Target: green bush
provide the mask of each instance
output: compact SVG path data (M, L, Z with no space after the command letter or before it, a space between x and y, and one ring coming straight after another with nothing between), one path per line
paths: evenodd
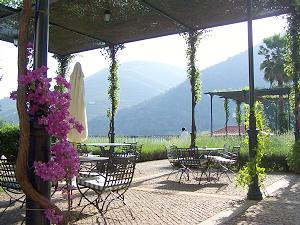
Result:
M292 151L289 154L287 158L288 160L288 164L291 170L295 172L300 173L300 143L298 140L297 143L296 141L292 147Z
M10 124L6 124L0 128L0 156L3 155L4 155L7 157L15 157L17 156L18 148L19 137L20 131L18 126Z

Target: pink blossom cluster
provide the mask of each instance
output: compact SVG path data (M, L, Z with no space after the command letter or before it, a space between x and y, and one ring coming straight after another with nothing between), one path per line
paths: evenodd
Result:
M27 74L20 77L19 84L27 87L27 110L30 115L38 119L38 123L44 126L49 135L55 137L57 141L51 148L52 157L50 161L46 162L34 162L34 170L36 175L47 181L55 182L65 180L67 185L62 192L69 199L71 199L72 189L71 181L78 174L80 163L77 152L73 145L67 141L67 135L73 127L80 133L84 129L82 125L72 117L70 116L69 109L71 98L69 93L64 92L64 90L69 90L71 87L69 83L61 75L54 78L56 81L56 88L53 90L49 90L51 79L43 75L47 72L48 68L44 66L31 70L29 64ZM53 209L45 209L45 216L53 223L58 223L63 219L63 215L57 215ZM32 59L33 49L31 44L27 50L28 64L32 63ZM12 91L11 96L12 100L17 98L17 93Z
M53 209L46 209L44 212L45 215L47 219L48 219L54 224L58 224L62 221L63 217L63 215L61 214L57 214L55 210Z
M65 141L60 141L62 142L58 142L51 147L51 152L53 156L49 162L45 163L38 162L34 162L34 166L36 175L40 176L43 180L55 182L56 181L61 181L65 179L72 180L77 174L80 166L80 162L76 151L73 146L69 142Z
M82 125L75 120L69 113L69 109L71 98L69 93L66 93L59 90L49 90L51 78L46 78L43 74L49 69L43 66L40 68L38 68L32 71L28 71L27 75L24 75L20 77L19 81L21 85L28 86L27 98L28 102L28 111L31 116L38 116L39 124L44 125L49 134L56 137L60 139L66 139L68 134L72 128L77 129L79 133L84 129ZM63 77L59 76L55 78L58 86L63 88L70 89L70 84ZM16 91L11 93L11 98L16 99L17 95Z

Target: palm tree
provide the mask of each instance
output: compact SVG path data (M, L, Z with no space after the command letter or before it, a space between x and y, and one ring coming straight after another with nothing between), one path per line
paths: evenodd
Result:
M263 45L260 46L258 54L264 56L265 58L261 64L260 68L264 73L264 79L270 82L271 87L277 86L278 87L282 87L291 81L290 77L284 72L284 64L285 62L284 57L286 50L285 45L286 47L286 39L285 35L276 34L272 36L263 40ZM279 95L279 102L278 107L279 115L279 130L281 134L287 130L287 120L286 116L284 112L284 104L283 97Z
M269 81L272 87L277 84L278 87L283 87L285 83L289 83L290 79L284 71L284 55L286 50L285 48L286 44L286 40L285 35L275 34L274 36L267 38L266 37L263 41L263 45L260 46L258 54L264 56L265 58L263 62L262 62L260 66L260 70L264 71L264 80Z

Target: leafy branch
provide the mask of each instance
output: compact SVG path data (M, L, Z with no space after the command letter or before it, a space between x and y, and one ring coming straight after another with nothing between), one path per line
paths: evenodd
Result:
M253 181L253 179L257 174L259 183L261 186L266 176L265 168L261 167L261 162L265 151L270 142L269 137L269 130L265 123L266 120L264 112L263 104L260 102L256 102L254 108L256 119L256 126L259 130L257 137L258 142L255 150L256 152L256 157L247 162L245 166L238 172L237 181L238 184L244 187L249 186ZM245 117L249 119L250 110L249 105L245 106ZM247 133L244 141L246 146L249 144L249 137ZM250 127L249 126L249 120L245 121L246 128Z

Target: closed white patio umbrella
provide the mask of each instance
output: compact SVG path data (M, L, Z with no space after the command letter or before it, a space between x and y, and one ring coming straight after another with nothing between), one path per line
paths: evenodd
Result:
M71 97L70 112L71 116L72 116L83 125L84 129L80 134L76 129L72 129L68 135L68 139L69 141L74 143L78 143L82 142L87 139L88 135L88 128L86 112L85 99L85 95L84 76L81 65L78 61L74 67L73 71L70 77L71 90L70 91Z

